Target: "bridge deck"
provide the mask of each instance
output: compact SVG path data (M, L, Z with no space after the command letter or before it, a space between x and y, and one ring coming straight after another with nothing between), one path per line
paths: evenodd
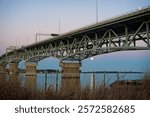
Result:
M101 22L92 24L78 29L65 33L57 37L51 38L48 39L37 43L26 46L26 47L30 47L35 46L41 44L48 43L48 42L60 39L68 38L72 36L78 35L84 33L91 32L89 31L93 32L91 31L95 32L93 31L98 30L105 28L109 26L110 28L113 25L117 25L118 23L122 23L123 25L123 22L130 23L132 22L130 21L135 22L136 19L136 22L140 20L141 22L142 17L146 17L144 18L149 19L150 17L150 6L147 7L140 10L136 10L136 11L123 14L119 16L115 17L102 21Z

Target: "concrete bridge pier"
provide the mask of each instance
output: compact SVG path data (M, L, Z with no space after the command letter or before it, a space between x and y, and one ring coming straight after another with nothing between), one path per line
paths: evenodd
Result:
M36 69L37 63L35 62L26 62L26 75L29 76L35 76L37 73Z
M26 79L27 77L26 82L26 87L29 89L31 89L29 90L33 92L36 88L36 79L37 71L36 70L37 62L26 62Z
M62 68L62 74L61 87L62 91L69 92L74 92L79 91L80 87L80 63L65 63L61 62L60 65Z
M6 74L6 65L0 65L0 74Z
M9 77L9 81L16 83L16 85L19 84L19 74L10 74Z
M2 82L6 80L6 74L0 74L0 83L4 83Z
M18 62L13 62L9 63L9 73L10 75L14 75L19 73L18 70Z
M30 91L34 91L36 88L36 76L34 75L27 75L29 76L25 76L27 77L26 82L26 86L29 90L30 88Z

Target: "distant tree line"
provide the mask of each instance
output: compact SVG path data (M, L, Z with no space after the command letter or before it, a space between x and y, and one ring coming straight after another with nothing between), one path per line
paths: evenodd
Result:
M60 73L60 71L59 70L51 69L37 69L37 73L42 73L40 74L45 73ZM26 70L24 69L18 69L18 72L21 73L26 73ZM6 69L7 73L9 73L9 69Z

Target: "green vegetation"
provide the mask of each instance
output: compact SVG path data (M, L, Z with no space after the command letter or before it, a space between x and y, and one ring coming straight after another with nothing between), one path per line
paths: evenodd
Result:
M62 90L62 89L57 92L53 88L49 87L46 91L35 90L37 89L34 87L30 88L26 85L27 86L22 86L20 81L16 79L17 80L10 80L0 79L0 99L11 100L15 99L20 100L43 100L41 99L50 100L59 100L57 99L66 100L109 100L116 100L121 99L126 100L145 100L150 99L150 76L149 74L145 74L144 79L140 85L138 84L137 86L136 84L132 85L133 84L127 85L120 85L119 83L111 87L105 87L100 85L98 86L93 90L92 90L88 87L84 89L77 88L79 89L75 90Z

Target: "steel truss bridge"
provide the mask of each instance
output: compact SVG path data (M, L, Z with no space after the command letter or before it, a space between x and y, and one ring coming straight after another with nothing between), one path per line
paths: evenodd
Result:
M80 61L87 58L97 55L114 52L116 51L135 50L146 50L150 49L150 6L148 6L148 7L116 17L103 21L72 31L69 32L52 38L50 38L44 41L39 42L16 49L13 51L8 52L1 56L0 57L0 64L4 64L12 62L18 62L22 60L26 61L27 62L37 62L45 58L50 57L54 57L60 59L60 61L67 60Z

